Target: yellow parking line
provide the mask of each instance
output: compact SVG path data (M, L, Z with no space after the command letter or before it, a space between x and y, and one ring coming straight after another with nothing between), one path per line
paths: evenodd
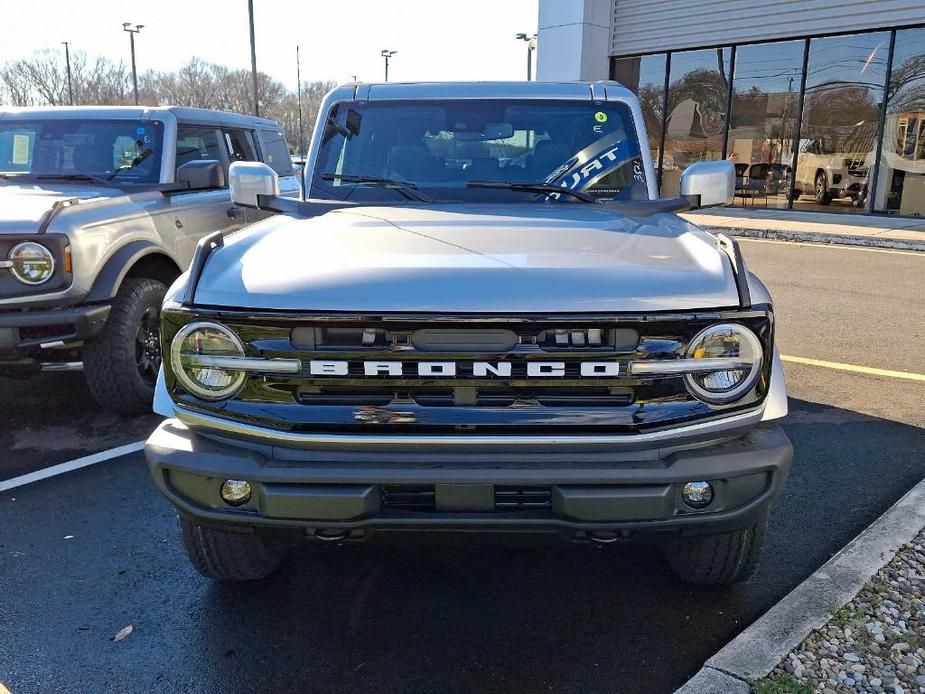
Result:
M881 369L821 360L801 357L782 355L781 357L782 361L814 366L864 374L916 381L925 382L925 374L920 374L902 371Z

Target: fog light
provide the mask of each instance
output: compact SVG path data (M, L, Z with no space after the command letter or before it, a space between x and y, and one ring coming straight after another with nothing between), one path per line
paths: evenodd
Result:
M251 495L251 485L246 481L229 479L224 481L221 487L220 493L223 500L230 505L235 506L239 506L249 502Z
M713 488L708 482L702 481L686 482L682 489L682 497L685 503L692 508L697 509L701 509L706 507L712 502L714 494Z

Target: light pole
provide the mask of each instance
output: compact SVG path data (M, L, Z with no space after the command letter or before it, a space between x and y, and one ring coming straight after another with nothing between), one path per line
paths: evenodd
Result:
M73 106L74 104L72 85L71 66L69 56L69 48L70 42L64 41L62 43L65 48L66 65L69 105Z
M254 115L259 117L258 83L256 61L255 34L253 4L253 0L248 0L249 27L250 41L252 77L253 99Z
M304 156L303 135L303 124L301 79L300 74L300 64L299 45L296 46L297 78L297 93L298 115L298 122L299 138L298 142L300 155Z
M532 77L532 53L536 48L536 34L530 35L523 33L517 33L514 38L527 42L527 81L531 81Z
M134 99L135 106L139 104L137 77L135 54L135 49L134 36L145 26L138 24L134 25L130 22L125 22L122 29L130 34L130 41L132 72Z
M398 52L395 50L382 49L381 54L384 58L385 66L385 82L388 82L389 62L391 57L392 57Z

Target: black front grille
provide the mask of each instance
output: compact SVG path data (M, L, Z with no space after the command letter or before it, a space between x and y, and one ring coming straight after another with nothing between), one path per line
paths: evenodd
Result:
M303 367L296 373L251 373L234 399L217 403L204 402L185 392L171 378L170 355L164 355L169 387L183 405L246 423L306 433L483 434L633 433L717 416L717 408L693 398L681 377L632 374L629 363L682 358L693 335L717 322L741 322L756 332L769 355L772 342L771 311L759 307L749 310L598 316L502 316L342 315L209 311L165 310L162 321L165 344L189 320L218 320L239 335L248 356L299 360ZM753 393L722 414L754 406L766 394L771 360L766 359L764 372ZM385 501L405 506L404 496ZM581 371L584 362L592 362L591 371ZM423 504L420 494L414 503Z

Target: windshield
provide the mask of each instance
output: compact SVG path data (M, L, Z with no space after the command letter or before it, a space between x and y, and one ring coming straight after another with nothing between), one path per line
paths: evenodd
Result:
M22 176L26 178L45 177L72 177L87 176L106 180L111 179L115 183L157 183L159 180L163 123L159 121L62 119L24 119L20 120L0 120L0 174L7 177Z
M640 150L629 108L623 103L556 100L459 99L367 102L345 102L334 105L329 113L310 186L309 197L364 202L416 202L394 185L383 185L383 181L410 185L428 200L452 202L530 202L549 199L549 193L529 187L467 186L468 182L529 183L551 184L589 193L601 199L648 199ZM580 198L562 195L558 200L579 202Z

